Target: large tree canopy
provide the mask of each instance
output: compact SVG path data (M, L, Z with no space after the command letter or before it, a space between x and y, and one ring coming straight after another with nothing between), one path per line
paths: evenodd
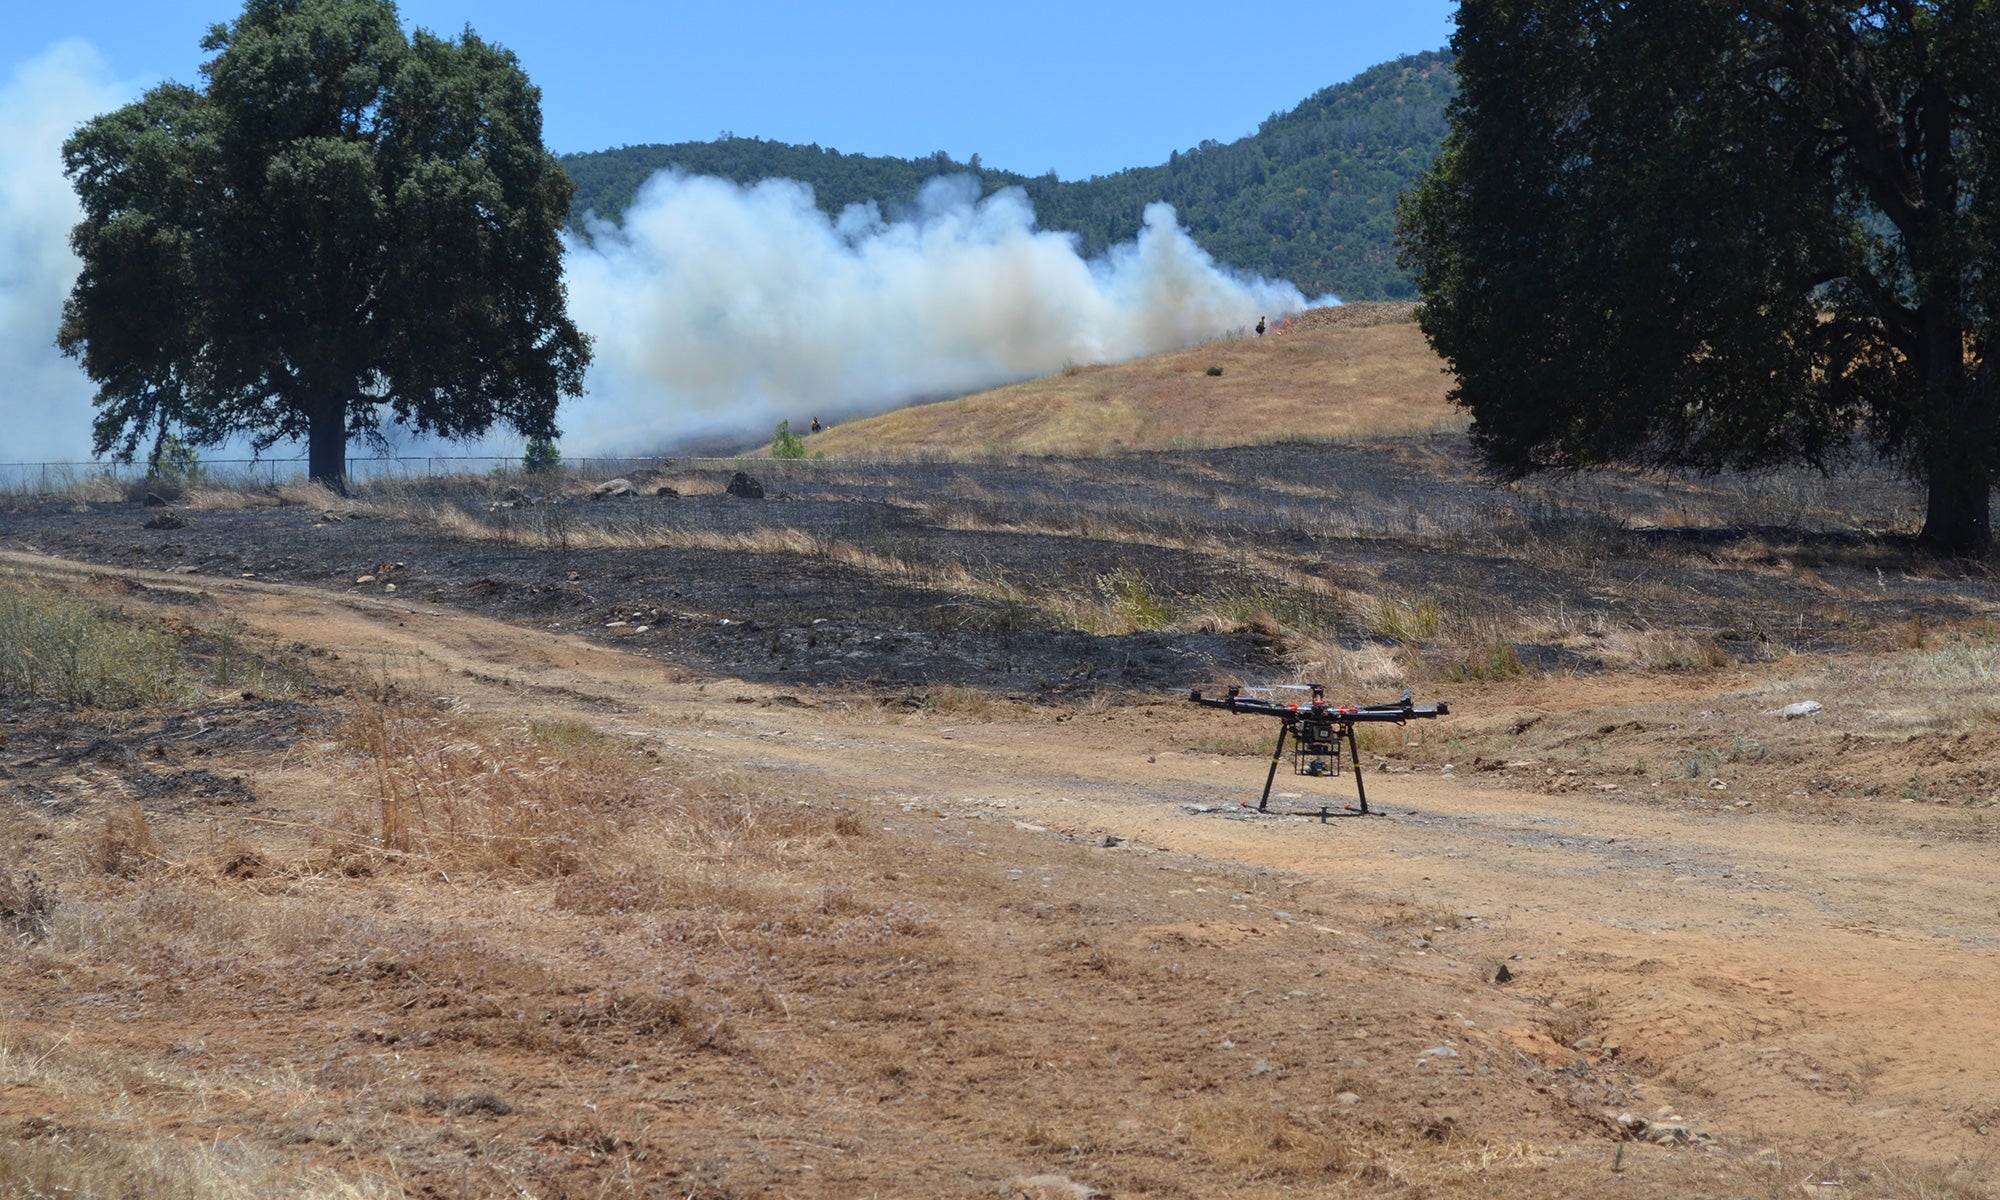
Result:
M1475 445L1503 476L1629 462L1709 469L1802 460L1830 466L1862 431L1928 486L1924 542L1946 553L1983 553L1989 542L1989 498L2000 441L2000 387L1992 366L2000 189L2000 8L1993 0L1836 3L1817 0L1464 0L1454 41L1461 86L1442 157L1402 204L1403 258L1419 280L1421 326L1457 376L1454 398L1472 413Z
M482 41L469 28L456 40L403 32L392 0L250 0L238 20L207 32L204 90L170 83L82 126L64 146L65 165L85 212L71 239L84 266L66 305L58 342L98 384L95 452L130 460L141 438L175 429L198 445L246 435L260 451L281 440L306 438L312 477L339 483L349 436L378 436L385 420L448 438L478 436L502 420L528 437L554 437L558 400L579 394L590 347L565 313L560 236L573 187L541 142L540 98L511 52Z

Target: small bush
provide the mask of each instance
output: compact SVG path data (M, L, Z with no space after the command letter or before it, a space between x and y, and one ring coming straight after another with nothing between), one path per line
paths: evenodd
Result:
M1497 638L1482 646L1476 647L1452 663L1445 673L1451 682L1486 681L1514 678L1524 674L1525 668L1514 645L1502 639Z
M1711 637L1672 632L1650 631L1637 639L1634 656L1640 666L1650 670L1683 671L1713 670L1731 665L1735 660Z
M196 448L176 435L168 434L161 438L148 459L148 478L170 478L189 483L198 482L206 475Z
M808 457L803 439L790 432L788 419L778 422L771 447L771 457L775 459L799 460Z
M531 721L529 725L530 734L537 743L552 749L572 753L584 751L602 751L611 745L612 740L593 726L580 721L556 719Z
M1407 644L1432 640L1438 636L1442 625L1442 610L1437 601L1429 598L1413 602L1400 601L1384 598L1378 605L1375 626L1376 635L1389 640Z
M994 704L991 696L974 688L952 685L944 685L924 693L921 698L924 710L933 714L974 719L985 719L993 716Z
M1224 368L1218 365L1211 365L1206 369L1206 374L1211 377L1221 377L1224 373Z
M204 481L206 471L195 448L177 436L169 434L162 437L148 456L146 474L141 478L131 479L123 485L124 499L135 503L145 500L149 494L169 502L178 502L185 498L190 487Z
M91 866L104 874L126 878L135 878L158 853L158 845L143 810L136 804L131 804L122 811L114 810L106 814L104 826L89 847L87 857Z
M652 787L641 768L593 744L602 736L572 722L539 723L530 731L502 732L412 712L372 707L357 713L346 735L372 769L374 820L363 823L369 836L383 849L447 865L542 877L559 877L578 872L615 829L612 814Z
M1097 576L1096 585L1106 604L1114 623L1131 629L1158 630L1169 628L1176 621L1172 604L1157 593L1135 567L1125 563L1113 571Z
M536 437L527 441L522 462L523 470L529 474L548 474L562 469L562 456L553 439Z

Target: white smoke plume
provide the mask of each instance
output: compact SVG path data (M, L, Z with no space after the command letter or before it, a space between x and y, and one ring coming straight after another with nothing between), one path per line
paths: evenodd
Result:
M597 342L588 398L563 409L564 447L573 453L641 452L700 434L768 432L776 422L885 410L913 400L952 395L1055 371L1067 364L1118 361L1191 344L1304 308L1305 300L1290 284L1241 277L1220 267L1176 225L1170 205L1149 205L1138 238L1088 262L1069 234L1038 230L1027 197L1012 189L979 200L973 178L934 179L906 218L886 221L874 206L855 206L829 219L800 182L773 180L750 186L667 171L645 185L620 228L597 223L589 243L572 243L567 260L571 315Z
M886 220L873 206L857 206L831 220L816 208L806 185L780 180L744 187L719 179L664 173L647 184L620 227L600 224L566 255L571 313L597 342L588 395L561 408L568 455L649 453L701 437L767 438L777 420L844 417L1031 377L1071 364L1116 361L1191 344L1301 309L1306 302L1289 284L1241 277L1220 267L1177 226L1170 206L1153 204L1137 239L1087 262L1070 235L1038 229L1025 194L1007 190L980 200L972 178L933 180L910 213ZM92 384L54 345L62 304L79 268L66 239L80 212L60 164L60 144L85 120L129 101L139 88L113 79L94 47L73 39L56 44L0 82L0 461L80 461L89 457ZM498 432L477 445L438 445L388 429L396 453L519 454L519 439ZM206 453L240 457L240 445Z
M136 88L114 81L96 49L78 39L58 43L15 69L0 84L0 413L4 413L4 436L0 438L0 459L11 461L75 461L88 459L94 388L75 362L62 356L54 345L62 306L79 268L66 239L82 212L61 169L60 145L85 120L126 103Z

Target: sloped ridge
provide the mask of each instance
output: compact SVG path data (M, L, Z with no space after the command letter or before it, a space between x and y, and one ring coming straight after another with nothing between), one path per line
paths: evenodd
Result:
M1094 455L1124 451L1255 444L1315 438L1336 439L1431 431L1462 426L1463 420L1447 398L1450 380L1414 322L1412 304L1388 302L1317 308L1269 325L1266 336L1240 335L1120 364L1075 365L1051 375L962 397L838 424L806 439L807 451L834 457L974 457L1021 454Z

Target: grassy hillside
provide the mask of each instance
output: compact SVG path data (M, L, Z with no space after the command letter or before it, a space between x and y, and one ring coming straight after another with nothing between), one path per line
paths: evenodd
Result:
M1359 304L1311 311L1270 336L1228 339L1120 364L1073 366L1053 375L952 400L920 405L832 427L807 439L807 451L841 457L1031 454L1086 455L1119 450L1250 444L1303 438L1356 436L1454 427L1460 420L1446 398L1449 382L1404 304Z
M914 161L735 137L704 143L632 146L562 158L579 187L574 207L580 227L585 212L620 218L646 179L668 166L748 182L780 176L812 184L821 207L831 214L852 203L874 201L890 212L908 203L925 181L939 174L976 174L986 191L1022 186L1045 227L1076 232L1087 255L1135 235L1146 204L1165 199L1203 247L1230 266L1292 281L1310 296L1331 292L1351 300L1407 299L1413 287L1393 259L1392 224L1395 199L1434 158L1445 128L1444 109L1456 86L1447 55L1428 52L1381 65L1267 119L1256 133L1227 144L1208 139L1162 163L1081 181L1026 176L939 154Z

